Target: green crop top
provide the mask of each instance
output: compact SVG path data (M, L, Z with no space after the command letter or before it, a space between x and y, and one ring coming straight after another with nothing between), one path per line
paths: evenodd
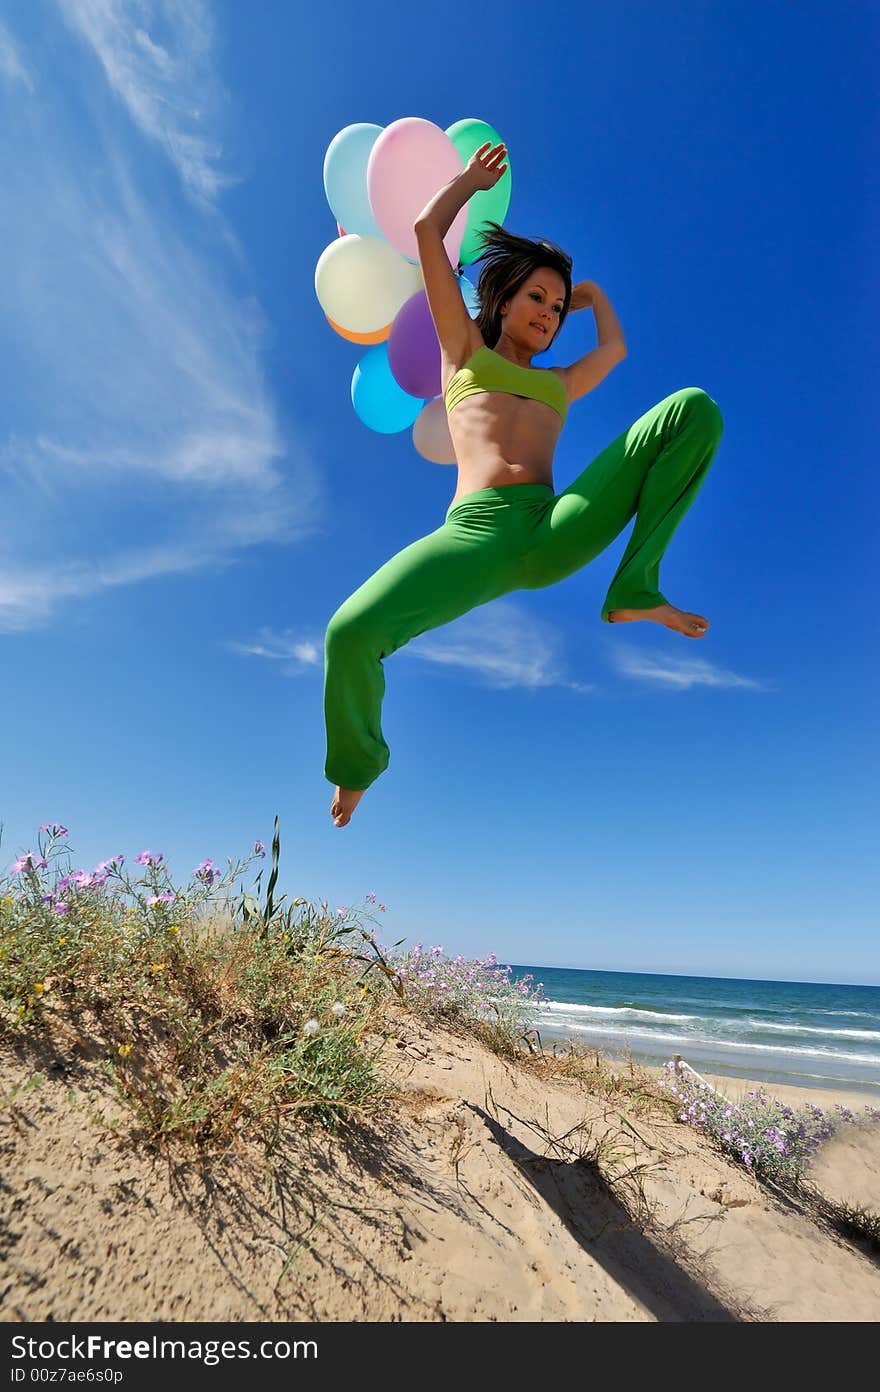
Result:
M485 345L478 349L454 375L448 385L444 397L447 415L461 399L473 394L487 392L500 392L542 401L554 408L565 422L568 402L565 387L559 376L550 369L525 368L510 361Z

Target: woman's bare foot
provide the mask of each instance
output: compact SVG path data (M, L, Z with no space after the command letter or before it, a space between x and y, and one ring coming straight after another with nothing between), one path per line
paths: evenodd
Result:
M653 608L643 609L618 609L609 612L609 622L622 622L640 620L654 621L692 638L699 638L704 636L709 626L709 621L700 615L681 610L669 604L664 604Z
M366 790L350 790L337 786L330 810L336 826L341 827L347 825L356 806Z

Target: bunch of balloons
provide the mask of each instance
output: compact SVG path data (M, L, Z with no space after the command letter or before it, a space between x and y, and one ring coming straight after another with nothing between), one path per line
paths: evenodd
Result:
M442 398L440 348L424 288L413 225L427 202L464 169L473 154L487 142L502 143L493 126L474 118L461 119L445 131L423 118L405 117L383 128L367 122L347 126L332 139L324 159L324 189L340 235L322 251L315 270L315 294L332 328L346 340L367 346L352 375L351 396L355 411L365 426L382 433L396 433L411 427L415 449L432 463L456 462ZM510 161L506 172L492 189L476 192L458 214L443 241L469 314L474 318L479 309L476 292L460 270L483 254L478 235L489 219L502 225L511 199Z

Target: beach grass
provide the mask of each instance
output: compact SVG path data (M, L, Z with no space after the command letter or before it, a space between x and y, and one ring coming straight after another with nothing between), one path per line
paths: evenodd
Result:
M880 1253L880 1213L863 1205L842 1201L832 1204L828 1200L824 1200L826 1218L845 1236L852 1237L863 1243L874 1253Z

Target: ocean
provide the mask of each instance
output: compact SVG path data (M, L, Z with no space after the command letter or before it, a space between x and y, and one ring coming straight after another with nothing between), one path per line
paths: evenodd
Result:
M510 980L518 981L528 974L543 985L546 1002L538 1011L535 1023L544 1044L570 1039L620 1057L628 1048L635 1061L661 1066L677 1054L697 1071L805 1087L843 1087L880 1096L880 987L595 971L511 964Z

